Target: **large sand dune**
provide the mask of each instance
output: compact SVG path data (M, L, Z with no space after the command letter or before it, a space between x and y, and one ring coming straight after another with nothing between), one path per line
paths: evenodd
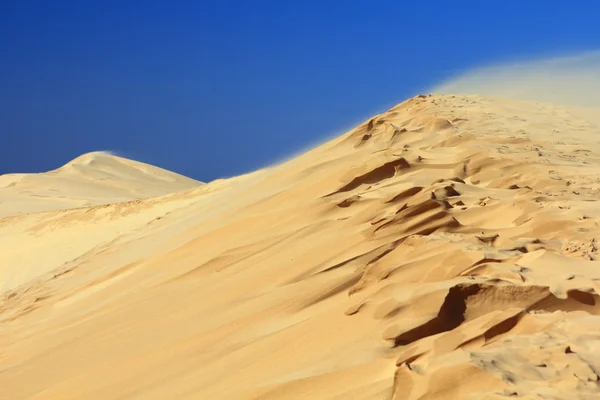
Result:
M178 174L154 166L112 155L105 152L93 152L81 156L55 170L38 174L12 174L0 175L0 217L42 211L82 207L127 201L157 196L198 186L202 183Z
M281 165L246 175L151 198L62 210L52 205L49 211L15 215L0 220L0 278L4 292L0 305L0 398L5 399L477 399L598 399L600 377L600 262L598 258L600 176L600 112L481 97L444 95L415 97L367 121L342 136ZM40 180L30 189L37 193L55 186ZM88 178L72 173L72 181L86 184Z

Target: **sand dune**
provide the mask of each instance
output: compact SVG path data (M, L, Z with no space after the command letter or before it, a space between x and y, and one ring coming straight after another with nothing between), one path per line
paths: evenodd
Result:
M0 176L0 217L43 211L82 207L127 201L158 196L199 186L201 183L181 175L150 165L116 156L103 152L93 152L81 156L55 170L38 174L8 174Z
M600 119L594 111L476 96L418 96L368 120L340 137L283 164L254 173L149 198L70 209L57 208L0 219L0 276L4 292L0 306L0 398L15 399L474 399L590 399L598 397L600 364L600 263L597 259L600 212ZM86 184L111 171L125 171L112 163L93 173L71 165L56 174ZM92 202L103 196L100 187ZM139 180L140 190L151 185Z

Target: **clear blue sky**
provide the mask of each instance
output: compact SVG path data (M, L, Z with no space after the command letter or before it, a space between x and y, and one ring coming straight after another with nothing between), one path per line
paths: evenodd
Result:
M452 75L481 64L508 59L600 48L600 1L440 1L292 0L104 1L3 0L0 5L0 172L37 172L52 169L87 151L108 150L206 181L247 172L282 159L338 133Z

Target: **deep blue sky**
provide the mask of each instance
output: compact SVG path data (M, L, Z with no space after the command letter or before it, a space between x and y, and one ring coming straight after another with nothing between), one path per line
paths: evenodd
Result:
M231 1L227 0L199 1L87 1L5 0L0 2L0 172L37 172L53 169L87 151L108 150L206 181L247 172L290 156L348 128L452 75L478 65L508 59L600 48L600 2L484 1L371 1L363 0Z

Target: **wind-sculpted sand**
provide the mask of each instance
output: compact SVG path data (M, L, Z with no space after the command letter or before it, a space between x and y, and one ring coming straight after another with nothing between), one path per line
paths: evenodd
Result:
M4 292L0 305L0 398L13 399L488 399L598 399L600 377L600 263L597 259L600 233L600 112L473 96L424 96L410 99L328 143L283 164L242 176L141 199L79 208L12 215L0 221L0 276Z

